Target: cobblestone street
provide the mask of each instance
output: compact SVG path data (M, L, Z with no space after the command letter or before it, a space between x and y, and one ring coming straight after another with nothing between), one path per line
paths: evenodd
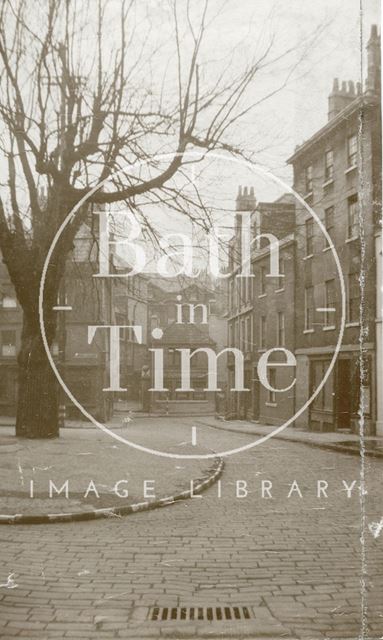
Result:
M358 457L272 439L255 449L227 458L221 480L201 496L167 507L126 517L90 522L28 526L2 526L1 531L1 637L52 638L226 637L281 638L380 638L383 634L383 601L382 540L378 524L383 514L380 492L383 468L382 459L366 458L365 527L361 529L363 515L360 505L360 461ZM148 621L148 608L156 605L167 607L241 607L249 607L251 619L228 621ZM217 450L248 442L248 437L217 430L204 426L204 443ZM190 429L191 420L142 421L135 427L150 430L153 444L164 430ZM148 454L147 475L150 479L151 458ZM360 541L361 535L365 537L364 556ZM348 499L346 488L355 483Z

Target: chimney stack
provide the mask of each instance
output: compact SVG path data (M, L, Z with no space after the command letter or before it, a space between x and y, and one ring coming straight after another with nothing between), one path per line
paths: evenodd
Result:
M255 210L256 205L256 201L254 191L254 187L250 187L249 190L247 186L242 189L242 186L240 186L238 192L236 200L236 211L251 211Z
M381 67L380 40L380 34L379 36L377 25L373 24L371 27L370 38L367 44L367 74L365 91L369 95L380 95L381 79L380 81Z
M334 78L333 87L328 99L328 120L330 120L334 117L356 98L355 86L353 81L342 81L342 85L340 87L338 78Z

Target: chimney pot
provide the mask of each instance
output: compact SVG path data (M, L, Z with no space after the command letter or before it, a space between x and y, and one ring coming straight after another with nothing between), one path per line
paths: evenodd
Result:
M244 188L244 194L243 194L245 197L248 196L248 189L246 185Z
M342 81L342 93L347 93L347 85L346 81Z
M357 82L356 85L356 91L359 96L362 92L362 87L361 82Z
M338 78L334 78L333 84L333 88L332 92L334 93L338 93L339 91L339 80Z
M371 27L370 38L373 39L377 39L378 37L378 29L376 24L372 24Z
M349 81L348 84L349 89L349 93L352 95L355 95L355 88L354 83L353 81Z

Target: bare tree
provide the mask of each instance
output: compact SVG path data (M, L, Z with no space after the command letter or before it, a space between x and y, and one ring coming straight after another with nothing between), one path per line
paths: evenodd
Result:
M25 437L53 437L58 435L57 412L57 385L44 350L39 328L38 297L43 265L55 234L70 211L93 186L109 178L107 187L94 193L89 199L90 205L126 201L131 208L137 196L147 194L156 199L169 198L171 180L183 167L187 150L196 149L204 153L220 148L235 154L243 152L229 136L236 124L255 105L245 101L246 93L270 52L271 42L241 69L231 69L226 60L221 66L214 61L213 71L209 73L206 56L201 60L203 44L216 17L206 1L195 3L173 1L166 4L167 29L162 38L151 25L148 5L134 0L121 0L117 5L106 0L43 0L37 3L26 0L2 0L0 12L0 144L8 179L1 185L0 214L0 249L23 312L22 345L18 356L19 382L16 434ZM50 345L55 337L57 318L52 308L55 304L67 257L86 210L84 206L83 212L66 228L50 263L45 286L44 311L47 339ZM115 173L127 164L146 161L145 171ZM173 152L172 159L165 165L157 160L158 153ZM182 209L182 193L174 194L176 206Z

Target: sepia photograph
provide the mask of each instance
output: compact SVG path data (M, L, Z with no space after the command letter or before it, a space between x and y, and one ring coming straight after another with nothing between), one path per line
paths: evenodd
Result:
M381 4L375 0L0 0L0 638L76 639L379 640L383 637L383 332L381 45Z

